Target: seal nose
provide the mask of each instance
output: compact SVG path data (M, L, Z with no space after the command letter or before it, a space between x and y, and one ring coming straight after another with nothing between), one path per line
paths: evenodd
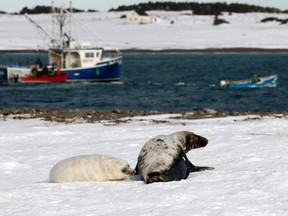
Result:
M204 137L201 137L201 143L203 146L203 147L207 145L208 143L208 139Z
M136 174L136 173L135 169L130 168L128 172L129 176L130 174L131 176Z
M126 167L121 170L121 171L127 175L130 176L134 175L136 172L135 170L129 167Z
M205 147L208 143L208 139L204 137L197 135L196 135L193 140L193 147L196 148Z

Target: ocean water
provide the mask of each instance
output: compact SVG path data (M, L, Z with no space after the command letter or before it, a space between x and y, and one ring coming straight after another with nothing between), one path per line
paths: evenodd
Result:
M206 108L210 108L222 111L288 111L288 53L190 53L134 53L124 54L121 78L121 82L105 83L74 83L24 84L0 85L0 108L30 108L45 109L49 108L72 109L87 109L110 110L117 108L125 110L152 110L176 112L181 111L198 111ZM226 90L219 87L220 79L248 79L255 73L259 76L278 74L278 86L274 88L268 88L237 90ZM0 53L0 64L15 64L35 61L39 58L46 62L46 54L18 54Z

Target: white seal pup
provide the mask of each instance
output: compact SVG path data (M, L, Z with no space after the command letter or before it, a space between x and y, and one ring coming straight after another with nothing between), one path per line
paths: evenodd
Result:
M146 183L160 182L175 181L187 178L190 172L195 172L204 170L208 169L210 170L215 168L211 167L206 167L194 166L188 159L186 154L189 150L206 146L209 141L205 138L188 131L179 131L181 132L176 132L169 135L160 135L153 138L148 141L143 147L140 152L138 157L138 161L135 169L140 178Z
M127 162L121 159L109 156L99 155L82 155L68 158L58 162L55 166L51 169L49 177L51 182L56 183L66 182L81 181L111 181L122 180L128 177L133 175L135 172L129 165Z

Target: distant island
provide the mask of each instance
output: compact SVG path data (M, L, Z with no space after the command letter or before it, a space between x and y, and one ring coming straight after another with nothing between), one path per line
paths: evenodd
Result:
M222 3L217 2L215 3L209 3L187 2L149 2L147 3L141 3L127 6L123 5L117 8L113 8L109 10L109 12L116 11L125 11L136 10L149 11L153 10L174 11L183 11L188 10L193 11L193 15L218 15L222 12L237 13L248 13L252 12L271 13L288 13L288 10L282 11L279 9L271 7L263 7L254 5L235 3L228 4L224 2ZM18 13L12 13L15 14L26 14L24 13L33 14L44 14L51 13L51 6L37 6L29 10L29 7L25 7ZM92 9L86 10L88 11L72 8L73 12L97 12L97 10ZM0 10L0 13L5 14L6 12Z
M222 13L220 12L239 13L259 12L266 13L287 13L288 11L282 11L276 8L267 7L263 7L254 5L234 3L229 4L225 3L208 3L186 2L150 2L146 3L141 3L136 5L124 6L120 6L116 9L112 9L109 11L118 11L141 10L148 11L153 10L176 11L183 11L188 10L193 11L193 14L198 15L218 15Z
M35 8L29 9L28 7L24 7L19 13L11 13L16 15L18 14L22 15L26 13L31 14L47 14L51 13L52 9L52 7L50 6L38 6L40 5L33 7ZM75 9L77 8L72 8L72 10L74 13L81 12L85 12L85 10ZM98 10L92 10L90 9L86 12L95 12ZM6 14L6 12L2 11L0 11L0 14ZM71 9L66 9L69 10Z

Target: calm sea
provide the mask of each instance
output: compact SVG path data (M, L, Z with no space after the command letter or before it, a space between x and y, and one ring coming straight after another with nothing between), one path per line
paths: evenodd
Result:
M0 85L0 108L40 108L87 109L110 110L116 108L127 110L189 111L211 108L221 111L288 111L288 53L130 53L124 55L121 82L109 83L87 83L31 84ZM251 77L255 73L260 76L279 74L278 84L277 88L270 88L239 90L224 90L219 87L220 79L245 79ZM15 64L35 61L38 57L46 62L46 54L18 54L0 53L0 64Z

